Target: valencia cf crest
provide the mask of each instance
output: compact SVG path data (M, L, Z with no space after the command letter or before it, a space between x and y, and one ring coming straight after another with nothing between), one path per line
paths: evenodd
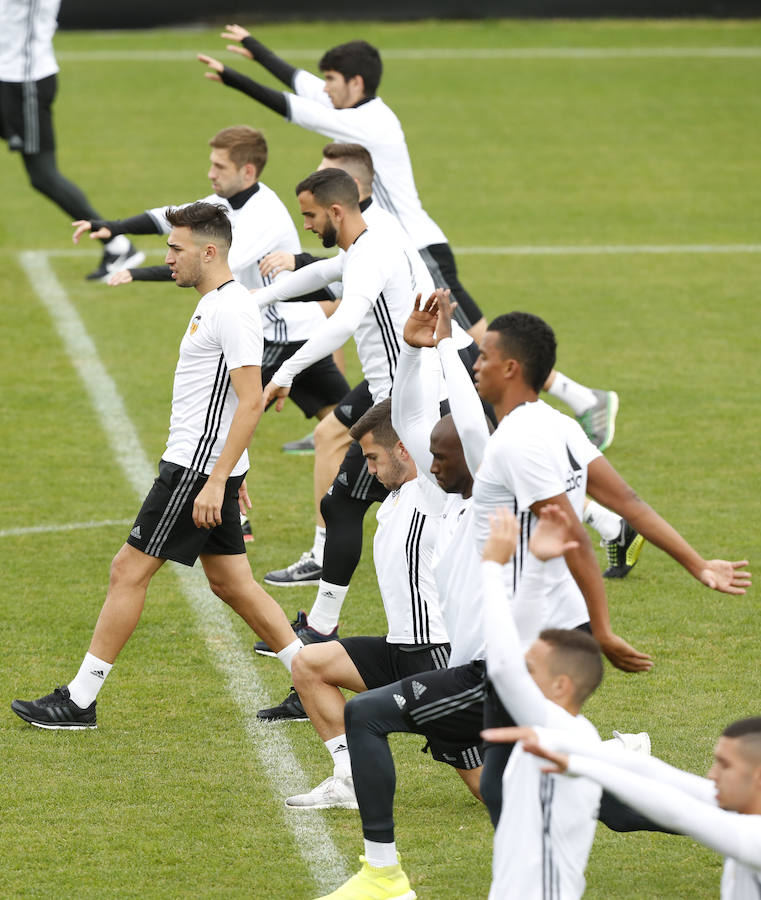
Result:
M196 315L193 319L190 326L189 333L192 336L197 331L201 319L201 315Z

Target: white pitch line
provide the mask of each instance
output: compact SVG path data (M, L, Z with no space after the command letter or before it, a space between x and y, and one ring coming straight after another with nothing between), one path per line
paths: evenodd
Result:
M581 255L616 255L639 254L671 255L686 254L761 254L761 244L744 243L742 244L683 244L607 245L524 245L453 247L453 252L457 255L465 256L476 255L503 256ZM71 257L86 254L86 250L68 248L42 250L50 257ZM165 249L150 249L145 250L147 256L165 256Z
M444 61L495 60L542 60L547 59L586 60L669 59L761 59L761 46L716 46L712 47L548 47L518 48L425 48L385 49L382 55L385 60L440 60ZM62 62L188 62L196 60L196 50L152 50L146 49L117 50L57 51L57 58ZM317 61L325 50L294 49L275 51L286 59ZM226 51L220 46L218 53L226 56Z
M292 833L295 844L318 887L327 891L348 877L340 853L330 837L326 820L317 810L307 816L287 814L281 798L282 786L288 786L288 793L309 790L307 779L282 729L265 725L256 719L256 710L272 704L252 664L250 650L243 645L221 603L211 593L200 567L190 568L170 563L195 616L197 627L215 667L225 678L228 690L235 702L262 768L262 776L270 782L275 807ZM51 268L46 253L39 251L27 251L20 254L21 264L39 298L48 311L73 365L79 374L109 441L115 458L138 497L142 499L154 476L155 467L147 459L115 383L105 368L79 315Z
M96 529L111 526L124 526L134 523L134 517L130 519L112 519L106 520L68 523L17 527L0 530L0 538L48 533L59 533L79 530Z

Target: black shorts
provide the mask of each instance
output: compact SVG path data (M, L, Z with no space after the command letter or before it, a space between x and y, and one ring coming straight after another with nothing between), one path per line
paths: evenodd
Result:
M235 476L227 479L222 510L222 524L210 529L199 528L193 523L192 514L194 500L207 481L207 476L173 463L161 460L158 467L159 473L137 516L127 543L148 555L192 566L200 554L219 555L236 555L246 553L242 531L237 495L245 475Z
M450 247L448 243L428 245L419 251L432 277L437 288L447 288L451 290L452 299L457 301L458 305L454 311L454 317L466 331L483 317L483 313L474 300L461 283L458 276L455 260Z
M374 405L367 380L364 380L351 389L339 400L334 413L339 422L349 429L360 419L363 414Z
M481 661L474 661L465 665L434 671L423 672L400 680L401 692L406 702L403 713L412 731L427 737L434 759L460 769L473 769L482 765L483 746L480 734L483 727L485 687L485 664Z
M404 645L388 643L385 637L359 636L339 640L357 669L368 690L385 686L417 673L432 670L445 669L448 663L450 648L449 644Z
M55 140L51 108L57 92L57 75L53 74L42 80L20 83L0 82L0 129L2 136L8 143L9 149L31 155L43 151L51 151L55 149Z
M311 418L321 409L338 404L350 390L349 384L338 368L332 356L327 356L307 368L294 378L289 395L290 399L299 407L307 418ZM265 340L262 367L262 384L266 386L282 363L292 356L307 341L280 343Z

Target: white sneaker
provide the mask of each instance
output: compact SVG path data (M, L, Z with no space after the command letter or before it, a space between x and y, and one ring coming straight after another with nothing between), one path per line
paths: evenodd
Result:
M332 775L308 793L289 797L285 801L285 805L290 808L301 809L327 809L331 808L358 809L358 805L353 785L353 779L349 777L344 779Z
M622 743L623 747L629 751L641 753L645 755L651 755L651 741L648 732L632 733L622 733L614 730L612 733L615 738Z

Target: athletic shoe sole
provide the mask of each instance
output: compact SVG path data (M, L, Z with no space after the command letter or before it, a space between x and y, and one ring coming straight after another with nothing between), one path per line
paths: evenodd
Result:
M11 707L15 714L19 716L22 720L35 727L47 730L76 730L97 729L97 723L90 724L86 723L42 723L31 718L26 714L15 707L12 702Z

